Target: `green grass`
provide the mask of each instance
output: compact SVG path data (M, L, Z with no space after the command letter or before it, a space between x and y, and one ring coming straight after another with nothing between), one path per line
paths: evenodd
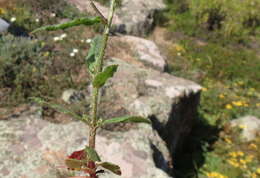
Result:
M183 154L179 156L175 171L177 176L181 178L210 177L210 173L215 174L220 173L230 178L236 178L253 177L260 163L260 139L258 138L251 142L242 142L238 136L240 131L229 128L228 125L229 121L245 115L253 115L260 118L260 83L259 79L260 73L260 55L257 48L251 47L253 43L260 44L259 35L256 33L244 33L241 35L233 34L227 37L221 29L209 30L199 23L198 19L188 7L187 5L189 1L181 1L176 0L168 4L168 10L164 15L164 25L172 35L173 43L168 49L168 56L169 72L174 75L183 77L197 82L204 87L201 96L201 103L199 109L199 119L192 132L192 136L186 146L188 149L184 150ZM244 155L243 159L249 156L253 156L253 160L246 163L246 168L239 164L239 159L232 160L239 165L238 167L232 166L228 161L230 159L229 152L241 151ZM258 149L250 148L250 144L256 144ZM175 38L176 31L179 36ZM243 31L248 29L238 29ZM219 174L215 177L221 177Z

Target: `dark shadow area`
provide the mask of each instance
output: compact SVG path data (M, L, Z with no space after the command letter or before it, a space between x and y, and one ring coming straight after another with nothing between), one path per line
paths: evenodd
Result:
M204 153L211 150L211 146L214 142L218 140L220 129L213 127L207 123L205 119L201 117L198 117L195 122L190 134L186 139L183 145L182 150L180 150L174 155L172 155L174 159L174 168L173 172L176 177L177 178L197 178L198 176L198 170L204 165L205 159Z
M171 168L170 168L168 160L165 159L162 153L154 144L150 143L150 146L153 151L153 159L156 167L162 170L171 176L173 175L171 175L172 173Z
M171 154L171 158L163 158L173 161L168 166L172 170L163 170L175 178L196 178L198 173L198 169L203 166L205 161L204 154L206 151L210 151L210 147L218 138L220 130L217 128L210 126L203 117L198 114L197 109L199 102L200 94L193 94L189 96L181 98L177 103L172 106L170 117L166 124L161 123L156 116L151 116L152 126L158 133L161 138L165 141L168 149ZM161 169L162 165L157 165L158 163L162 162L159 153L158 155L159 150L153 149L156 155L154 158L157 167Z
M15 36L20 37L30 37L28 31L24 28L13 24L12 23L8 29L8 32Z

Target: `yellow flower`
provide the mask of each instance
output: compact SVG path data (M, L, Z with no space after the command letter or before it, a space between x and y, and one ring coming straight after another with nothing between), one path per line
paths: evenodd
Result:
M232 105L230 104L228 104L224 106L226 107L224 108L228 109L232 109Z
M256 106L259 107L260 107L260 103L256 103Z
M208 89L203 87L202 90L203 91L207 91Z
M230 152L229 155L230 156L234 158L236 158L238 156L236 152Z
M248 155L248 157L247 155L245 159L247 163L253 162L252 161L254 157L253 155Z
M249 146L250 149L252 149L256 150L257 149L257 145L253 143L252 142Z
M222 99L225 98L224 94L220 94L219 97L220 98Z
M239 167L239 163L234 159L228 159L227 162L234 167Z
M2 8L0 8L0 15L5 14L6 13L4 9Z
M232 141L228 138L225 137L224 140L226 143L231 144L232 144Z
M245 164L239 164L239 168L242 169L247 169L247 165Z
M244 156L244 153L241 151L239 151L237 152L238 156Z
M251 173L251 178L257 178L257 177L256 173Z
M241 129L245 129L246 127L246 125L240 124L238 127Z
M232 104L236 106L243 106L243 102L241 101L233 101Z
M242 159L240 159L239 162L243 165L245 165L247 163L246 160Z
M256 171L256 173L260 175L260 168L257 168Z
M45 57L47 57L51 54L49 52L45 52L43 55Z
M175 44L174 46L176 50L176 51L181 52L185 52L185 50L181 45L177 44Z
M228 177L217 172L208 172L210 173L206 173L206 176L209 178L228 178Z

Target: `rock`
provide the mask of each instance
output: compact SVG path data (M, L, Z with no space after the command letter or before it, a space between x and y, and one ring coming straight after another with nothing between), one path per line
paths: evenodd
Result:
M132 178L136 177L145 178L166 178L171 176L166 174L171 168L171 157L179 153L186 138L190 133L193 123L196 118L196 108L198 104L201 87L193 82L170 75L153 69L137 67L137 66L118 59L106 60L106 65L115 64L119 64L119 68L112 79L106 84L102 91L101 112L98 114L103 118L107 118L125 115L126 113L132 115L139 115L151 118L153 125L139 124L124 128L127 132L120 132L115 130L112 132L107 129L98 132L97 137L97 149L103 161L110 161L121 166L124 178ZM57 169L64 164L64 155L68 155L77 150L83 149L87 143L88 131L87 127L83 124L79 122L71 122L67 124L55 124L41 119L39 114L34 117L33 116L0 121L0 161L0 177L5 177L9 178L18 177L37 177L41 178L68 177L68 172L64 169ZM101 178L111 178L116 176L109 174L104 174ZM72 89L70 93L75 93Z
M10 25L10 24L6 22L6 21L1 18L0 19L0 33L5 32L7 31Z
M239 118L231 121L231 126L234 127L240 127L238 128L242 129L241 135L244 140L247 141L251 141L255 139L258 134L259 136L260 132L260 119L254 116L244 116L246 117Z
M164 0L151 0L147 1L141 0L122 0L122 4L120 8L118 9L117 9L113 22L114 26L113 31L125 34L129 34L139 36L144 36L148 33L150 32L153 27L154 21L154 16L157 11L165 10L166 6L163 1ZM82 11L86 11L92 14L95 14L89 3L89 1L81 0L68 0ZM96 2L95 3L96 5L101 12L106 16L107 16L108 12L108 8L103 6Z
M152 41L137 37L131 36L124 36L120 37L120 40L129 44L129 46L133 49L131 49L136 56L135 57L146 65L160 71L165 71L165 70L167 66L166 61L162 55L161 55L160 51L155 43Z
M66 124L55 124L41 119L37 115L24 118L18 118L5 121L0 121L0 138L1 142L0 147L1 150L0 155L0 177L11 178L19 177L30 178L45 178L68 177L67 169L63 168L65 156L70 154L74 151L83 149L87 142L88 128L82 122L73 122ZM122 177L127 178L133 178L137 177L144 178L168 178L169 176L160 169L157 168L153 160L154 152L154 148L167 150L157 133L153 131L150 125L140 124L138 128L130 130L129 132L108 132L102 134L98 134L97 139L97 148L102 160L112 162L121 166L122 172ZM167 167L167 162L161 157L158 163L162 167ZM100 177L104 178L120 177L107 173Z
M154 22L154 16L157 11L160 11L166 8L166 6L163 1L164 0L151 0L147 1L139 0L123 0L121 9L117 13L123 23L118 25L117 25L115 30L118 32L135 35L138 36L143 36L145 35L152 30Z
M154 122L153 126L167 143L172 154L176 154L180 150L185 139L189 134L192 128L193 122L196 118L196 110L199 100L200 91L201 87L193 82L151 69L141 68L137 68L136 66L117 59L113 59L108 64L119 64L119 68L112 79L110 79L103 92L103 103L108 103L101 109L107 111L105 115L118 116L121 110L118 106L120 106L126 110L131 115L140 115L146 117L150 117Z
M65 90L62 94L62 97L61 97L63 101L69 104L81 101L81 100L85 99L85 97L83 93L79 91L72 89L67 89L69 90Z

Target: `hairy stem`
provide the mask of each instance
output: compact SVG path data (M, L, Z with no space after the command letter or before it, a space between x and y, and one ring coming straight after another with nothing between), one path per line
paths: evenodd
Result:
M100 72L102 72L103 66L104 57L108 39L109 37L109 33L111 26L116 4L115 1L117 0L111 0L110 9L107 25L106 23L105 28L103 34L103 39L100 53L98 57L97 64L95 72L95 76L96 75ZM97 126L97 122L98 118L97 119L98 106L99 92L100 88L95 88L93 89L92 98L92 108L91 115L92 117L89 136L89 146L93 148L95 148L95 143Z

